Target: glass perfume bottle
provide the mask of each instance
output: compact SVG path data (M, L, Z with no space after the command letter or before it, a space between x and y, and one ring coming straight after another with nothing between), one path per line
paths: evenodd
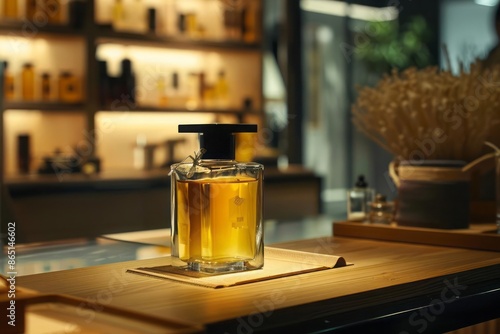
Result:
M369 218L370 223L387 224L391 224L393 221L393 204L386 201L386 196L381 194L377 194L373 202L370 203Z
M363 175L360 175L354 187L348 191L347 202L347 217L349 221L363 221L367 220L368 216L369 208L369 203L373 200L374 196L374 189L369 188L367 183Z
M171 166L172 234L172 254L174 264L194 271L213 272L242 271L261 268L264 263L264 253L262 215L262 191L263 165L252 162L239 163L235 159L235 133L257 131L257 126L252 124L196 124L192 125L179 125L179 133L199 133L201 151L194 156Z

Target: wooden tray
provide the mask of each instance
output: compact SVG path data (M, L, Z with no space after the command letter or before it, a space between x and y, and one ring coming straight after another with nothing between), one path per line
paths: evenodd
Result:
M396 223L389 225L349 222L340 221L333 223L333 232L334 236L338 236L362 238L389 241L406 242L442 246L448 246L481 250L500 251L500 234L496 234L496 226L494 223L484 224L471 224L468 229L461 229L453 230L422 228L415 227L397 226Z

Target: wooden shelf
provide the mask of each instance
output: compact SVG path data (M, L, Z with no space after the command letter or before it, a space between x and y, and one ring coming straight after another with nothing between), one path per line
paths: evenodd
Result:
M138 33L120 32L105 28L99 28L97 35L97 43L101 44L108 43L112 43L132 45L146 46L164 48L195 50L215 50L213 49L232 51L249 51L254 50L258 52L261 50L261 44L257 42L255 43L246 43L242 41L214 40L185 38L160 36L153 33L139 34Z
M21 101L6 101L4 104L4 110L32 110L55 111L82 111L83 113L85 107L84 102L73 103L61 102L54 101L54 102L35 101L31 102Z
M23 21L13 20L0 20L0 35L13 35L17 37L25 37L30 38L37 37L41 34L43 36L49 35L66 37L71 36L80 37L84 37L84 29L77 29L65 24L58 25L52 24L42 25L38 25L25 19Z
M205 108L200 108L190 109L183 107L164 107L156 106L140 105L136 105L136 107L126 111L133 112L176 112L199 113L206 113L229 114L237 114L246 115L250 114L259 115L261 111L250 109L226 108L228 109L214 108L207 107ZM112 112L123 112L123 110L113 110L109 107L103 107L99 109L99 111Z

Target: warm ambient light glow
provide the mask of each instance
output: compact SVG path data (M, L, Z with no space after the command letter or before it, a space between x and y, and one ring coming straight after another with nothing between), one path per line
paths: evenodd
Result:
M166 148L164 144L166 140L184 137L187 141L178 145L175 154L176 161L180 161L196 150L198 146L197 135L178 134L178 124L201 123L214 123L216 115L207 113L185 112L176 112L160 113L136 111L132 112L111 112L99 111L95 117L95 121L98 155L102 160L103 170L129 170L134 168L134 148L138 137L144 138L149 145L156 145L154 160L154 166L161 166L166 160Z
M131 46L115 44L100 44L97 50L97 59L108 60L108 74L117 76L120 72L120 63L123 58L129 58L133 63L135 67L140 66L146 68L147 72L158 72L162 69L168 69L185 70L197 68L202 68L206 60L206 54L190 51L169 49L168 52L162 49L152 47L136 46ZM135 71L141 73L138 68L134 68Z
M337 16L348 16L354 19L369 21L388 21L395 20L398 16L398 10L394 7L386 7L378 8L354 4L348 4L344 2L337 1L317 0L301 0L301 10Z

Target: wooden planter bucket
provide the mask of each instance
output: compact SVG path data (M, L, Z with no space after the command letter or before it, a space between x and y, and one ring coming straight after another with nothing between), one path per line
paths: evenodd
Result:
M448 229L461 229L468 228L471 217L471 200L475 195L476 184L481 175L493 169L495 153L491 153L483 156L468 164L462 161L444 160L435 160L421 161L416 164L412 164L406 161L400 162L391 162L389 166L389 173L398 189L398 195L395 219L398 225Z

